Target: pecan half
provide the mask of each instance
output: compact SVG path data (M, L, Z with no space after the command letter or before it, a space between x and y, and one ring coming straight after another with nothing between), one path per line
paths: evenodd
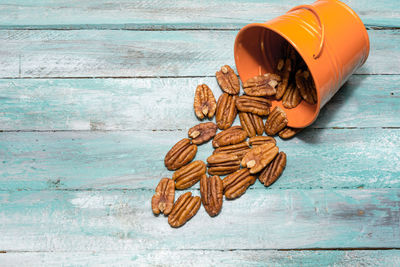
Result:
M236 103L235 105L237 96L233 96L226 93L223 93L218 99L216 115L216 120L218 128L222 130L229 128L232 124L237 114Z
M186 138L184 138L174 145L166 155L164 160L165 166L166 166L168 170L175 170L183 166L188 163L195 157L197 150L197 146L191 143L190 139Z
M241 112L240 111L239 116L240 122L242 126L247 133L248 136L251 137L258 135L262 135L264 131L264 124L262 118L257 115L251 113Z
M257 173L260 171L272 161L278 153L279 149L276 145L272 143L268 143L251 149L243 158L241 162L242 167L246 167L251 170L250 171L251 174Z
M211 119L214 116L216 108L216 101L214 96L210 88L205 84L202 84L197 86L195 93L194 104L194 108L196 116L201 120L207 117Z
M195 215L198 211L201 205L201 201L199 196L192 196L192 192L185 192L187 193L181 195L175 203L169 216L168 217L168 222L171 226L175 228L179 227L183 225Z
M211 175L225 175L233 172L239 169L240 167L240 160L236 155L232 154L217 153L212 155L207 158L208 168L208 173Z
M256 137L249 138L249 144L253 147L251 148L256 147L264 144L271 143L276 144L276 140L273 137L269 136L254 136Z
M269 114L271 105L271 102L267 99L260 97L242 95L236 99L236 106L239 111L245 112L249 112L260 116L264 116Z
M171 211L173 206L175 195L175 186L173 180L172 180L168 178L162 178L156 188L155 193L152 198L151 204L153 213L157 215L161 213L164 213L164 215L168 215Z
M247 134L245 130L243 130L241 126L234 126L217 134L214 138L212 142L213 147L218 147L236 144L243 142L247 137Z
M200 181L200 186L201 200L206 211L211 217L216 216L220 211L222 207L223 199L223 185L222 181L219 176L213 176L208 178L205 176L203 176Z
M189 129L188 134L189 137L192 138L192 143L198 145L202 144L208 141L213 138L216 134L217 129L217 125L212 122L207 122L205 123L201 123Z
M286 115L286 114L280 107L276 106L268 117L266 122L265 125L265 132L269 135L274 135L280 131L284 128L285 128L288 122Z
M276 94L276 87L279 83L281 81L281 77L280 76L276 74L267 73L265 74L253 77L249 79L245 82L243 84L243 88L246 95L253 96L272 96Z
M175 185L176 189L185 189L190 187L197 183L200 179L201 177L205 175L206 171L206 165L203 161L199 160L197 160L185 166L174 172L172 178L175 182Z
M235 95L239 94L240 88L240 83L238 78L234 71L230 66L226 65L225 65L221 67L220 71L216 71L216 76L218 83L223 91L228 94Z
M283 139L287 139L291 138L296 135L296 134L302 130L302 128L295 128L287 127L285 128L279 132L279 137L281 137Z
M215 149L213 153L213 154L220 153L232 154L236 155L239 159L242 159L243 157L250 149L248 142L244 141L246 142L243 142L238 144L220 147Z
M294 84L290 84L285 93L282 99L282 103L284 107L290 109L294 108L300 103L302 99L298 88Z
M282 173L286 165L286 155L284 152L280 152L276 157L264 170L260 175L259 178L260 182L264 184L265 186L269 186L275 182L279 177Z
M241 169L224 178L223 181L224 194L227 199L234 199L239 197L243 194L244 194L247 189L250 185L254 184L256 177L251 175L248 169Z
M307 103L312 104L316 104L317 102L317 95L315 86L312 78L309 72L310 71L306 71L298 70L295 76L297 88L298 86L300 93L302 97Z

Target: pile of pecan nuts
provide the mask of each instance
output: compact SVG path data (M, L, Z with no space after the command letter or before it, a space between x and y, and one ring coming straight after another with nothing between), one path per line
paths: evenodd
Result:
M188 130L188 137L175 144L165 156L165 166L170 170L175 171L171 178L163 178L159 183L152 198L152 212L157 215L161 213L168 217L168 223L173 227L180 227L197 213L202 203L207 213L211 216L215 216L220 213L223 202L223 195L228 199L235 199L244 194L248 187L254 183L257 177L262 184L269 186L277 180L286 166L286 154L280 151L273 136L277 134L284 139L291 138L302 129L287 128L287 118L285 112L277 106L271 111L271 99L282 100L284 108L294 108L303 100L311 104L316 104L316 94L314 84L305 64L300 59L295 50L288 45L284 54L286 58L279 60L275 73L269 73L254 77L243 83L245 95L239 96L240 90L240 81L232 69L227 64L216 72L216 78L223 92L217 103L211 89L205 84L199 85L196 89L194 103L194 111L199 120L216 118L216 125L212 122L201 123ZM215 149L212 155L207 158L207 165L201 160L192 161L197 152L197 146L211 140ZM187 189L200 181L200 197L188 192L184 193L174 203L175 195L175 189L182 190ZM231 126L238 112L241 126ZM265 125L262 119L268 115ZM222 131L217 134L217 127ZM268 136L263 136L264 130ZM207 178L206 171L211 176ZM222 175L228 175L221 180Z

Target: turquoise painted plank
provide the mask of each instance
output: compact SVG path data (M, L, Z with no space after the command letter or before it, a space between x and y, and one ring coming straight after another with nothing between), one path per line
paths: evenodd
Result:
M302 266L347 266L351 267L356 266L396 266L400 265L400 252L397 250L367 250L345 251L305 251L247 250L222 251L214 250L137 250L129 252L74 252L73 258L69 252L15 252L0 254L0 260L3 266L26 266L35 263L36 266L63 265L72 266L84 266L88 265L97 266L125 266L129 265L152 266L162 266L166 265L173 266L198 266L200 262L204 266L213 266L222 264L224 266L291 266L295 267Z
M216 218L210 218L201 206L197 215L180 229L172 229L163 215L156 217L151 212L150 201L154 190L112 191L40 191L0 192L0 213L2 220L0 227L0 250L21 251L58 251L67 252L110 251L129 252L141 249L168 249L172 250L193 249L229 250L234 249L276 249L309 248L400 247L400 237L400 193L400 189L350 190L268 190L260 189L249 191L239 199L234 201L224 201L221 213ZM197 190L194 195L200 195Z
M118 79L6 79L0 80L0 130L153 130L166 130L187 129L193 126L197 121L193 111L194 92L197 85L203 83L208 84L218 99L221 92L214 76L201 78L180 78ZM311 127L315 128L332 127L400 127L400 90L398 86L400 79L400 75L376 75L372 76L354 75L349 81L323 109L318 119Z
M233 50L234 39L238 31L135 31L91 30L63 31L57 30L2 30L0 34L0 78L69 77L138 77L147 76L151 77L170 76L213 76L220 66L226 64L234 65ZM387 30L383 31L369 31L371 42L371 52L367 63L356 73L367 74L400 74L400 69L396 67L399 63L400 53L400 39L399 30Z
M139 0L135 1L123 0L116 3L108 0L92 1L76 1L72 0L60 1L42 0L38 1L24 0L7 0L0 3L0 24L3 26L24 25L30 28L45 25L50 25L60 27L64 25L70 28L78 26L87 27L115 27L131 29L154 28L202 28L206 27L219 28L238 28L252 22L262 22L278 16L286 12L292 7L302 4L309 4L314 1L284 0L272 0L268 1L258 0L236 0L232 1L224 0L216 1L208 0L198 1L192 0L174 1L172 5L170 1ZM377 26L400 26L400 9L398 3L392 0L377 1L359 0L345 0L360 16L365 24Z
M0 190L82 189L154 189L161 177L171 177L172 173L165 168L163 160L169 149L179 140L186 136L186 131L125 131L119 132L0 132ZM400 152L397 148L400 143L400 129L381 129L368 128L364 129L306 129L292 140L284 141L277 138L277 143L281 150L287 153L288 162L282 177L270 188L274 189L345 188L400 188ZM210 142L199 147L196 159L205 160L213 150ZM265 188L257 182L255 188ZM193 188L200 188L197 183Z

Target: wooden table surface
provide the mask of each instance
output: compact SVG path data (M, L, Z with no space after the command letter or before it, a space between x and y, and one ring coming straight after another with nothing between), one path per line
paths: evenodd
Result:
M269 20L304 2L292 0L201 0L164 1L158 0L119 1L101 0L84 1L68 0L2 0L0 6L0 266L65 265L193 265L352 266L367 265L400 266L400 6L397 0L372 1L366 0L345 0L359 14L367 28L371 43L369 59L323 109L317 121L290 141L277 140L279 147L288 154L288 164L283 175L272 187L265 188L258 181L237 201L225 201L220 215L211 219L202 207L194 218L180 229L172 229L164 216L154 217L151 211L150 201L160 177L171 177L162 160L170 147L187 134L187 129L197 123L192 108L195 86L206 82L218 97L221 93L214 76L215 71L223 64L234 66L233 43L239 29L249 23ZM213 151L210 143L199 147L196 159L204 160ZM199 184L191 188L194 195L199 195Z

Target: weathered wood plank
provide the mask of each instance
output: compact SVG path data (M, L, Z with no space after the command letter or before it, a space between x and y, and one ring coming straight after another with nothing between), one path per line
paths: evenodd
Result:
M102 79L32 79L8 79L0 80L0 130L156 130L166 130L187 129L193 126L197 121L192 108L195 88L198 84L207 83L212 89L217 98L221 92L214 76L200 78ZM400 82L400 76L394 75L383 75L375 76L353 75L350 80L327 105L322 111L318 119L311 127L315 128L328 127L400 127L400 90L397 86Z
M165 168L163 160L166 153L177 141L186 136L186 131L162 132L126 132L40 132L0 133L0 190L65 189L154 189L161 177L171 177L172 173ZM315 188L400 188L400 163L400 150L394 149L400 145L400 129L369 129L307 129L290 141L277 140L279 147L288 154L288 164L281 178L271 188L298 188L302 189ZM212 152L211 142L199 147L196 159L205 160ZM265 188L257 182L255 188ZM198 188L198 184L193 188Z
M265 190L251 190L236 201L225 201L221 215L211 219L201 206L196 216L181 229L172 229L164 216L155 217L151 212L150 201L154 190L114 191L45 191L0 192L0 212L2 220L0 227L0 250L23 251L61 251L65 252L110 251L128 252L139 249L220 249L224 250L237 249L337 248L368 247L400 247L400 212L400 189L360 190Z
M171 2L158 0L157 1L141 0L136 1L122 0L117 3L108 0L92 1L55 1L43 0L39 1L17 0L7 0L0 3L0 25L5 26L24 25L28 28L36 28L43 25L55 27L83 28L81 27L104 28L115 27L129 29L158 28L224 28L238 28L252 22L262 22L278 16L286 12L291 8L298 5L312 3L313 1L284 0L286 1L276 0L265 1L259 0L250 0L218 1L206 0L200 1L188 0ZM400 26L400 9L396 1L387 0L383 1L353 0L345 0L345 2L356 11L366 25L383 26Z
M398 266L400 263L400 252L397 250L367 250L345 251L288 251L266 250L239 250L229 251L207 250L137 250L128 252L102 252L98 251L90 252L74 252L73 258L69 252L15 252L0 254L0 260L3 266L26 266L35 263L36 266L65 265L69 266L74 265L83 266L87 265L98 266L113 266L116 264L119 266L136 265L145 266L162 266L166 265L171 266L198 266L200 262L202 266L213 266L221 264L224 266L291 266L295 267L300 266L347 266L351 267L356 266Z
M135 77L148 76L152 77L167 76L213 76L220 66L226 64L234 65L233 50L234 39L238 31L125 31L101 30L56 31L40 30L31 31L21 30L2 30L0 34L0 63L4 63L0 69L0 78L41 77ZM389 30L385 31L369 31L372 46L370 56L366 64L356 73L369 74L400 74L400 69L396 67L399 63L400 53L400 39L399 30Z

